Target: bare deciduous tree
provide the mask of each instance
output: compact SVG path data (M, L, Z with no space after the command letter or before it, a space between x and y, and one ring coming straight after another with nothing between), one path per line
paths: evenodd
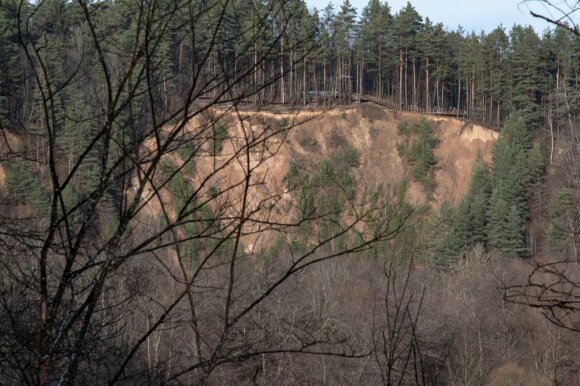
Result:
M411 287L410 280L413 267L413 259L402 280L398 279L399 269L391 262L385 264L386 290L384 301L384 308L380 308L385 314L373 329L373 339L375 360L380 370L383 385L404 384L427 385L424 361L419 334L419 321L424 295L424 287L417 298Z
M538 264L530 274L527 283L520 285L512 285L506 287L505 299L511 302L527 305L541 310L544 316L551 322L560 327L574 331L580 332L580 289L579 262L575 260L563 260L549 263Z
M21 141L9 158L27 165L37 184L44 184L35 203L5 202L1 225L0 347L2 379L20 384L171 383L208 384L218 369L235 368L236 364L253 358L298 353L344 357L366 356L368 352L358 351L328 325L286 315L270 315L276 295L292 279L315 264L368 248L373 242L394 237L406 219L351 199L339 215L312 211L295 220L284 190L268 191L268 166L298 119L266 120L242 110L241 103L278 81L283 74L262 71L289 60L299 66L301 41L290 43L285 37L286 27L300 16L289 11L285 2L270 2L265 16L248 30L227 29L232 5L226 0L203 4L186 0L119 3L111 12L108 5L81 1L71 5L78 19L57 42L67 48L64 57L53 56L54 36L36 24L51 2L21 3L18 12L19 41L37 100L27 115L32 123L22 122ZM276 34L250 63L234 52L224 63L217 36L228 32L233 42L242 34L250 34L247 49L270 24L277 23ZM261 273L260 256L245 252L244 243L266 234L278 236L288 248L276 266ZM169 94L163 52L169 32L191 57L178 60L185 74L174 97ZM295 249L288 233L308 222L315 228L326 221L333 222L333 232L320 240L310 239ZM87 112L71 111L69 95L81 88L91 103L80 103L74 108L97 107ZM125 11L128 25L121 33L106 23ZM339 250L331 246L334 239L356 233L358 237ZM70 71L60 74L53 61L66 60ZM68 128L86 125L81 136ZM364 224L373 221L372 231Z
M580 35L580 31L577 17L580 10L580 1L576 0L553 1L549 0L525 0L520 2L520 4L528 4L535 3L541 10L530 10L530 14L534 17L544 20L551 24L561 27L577 35Z

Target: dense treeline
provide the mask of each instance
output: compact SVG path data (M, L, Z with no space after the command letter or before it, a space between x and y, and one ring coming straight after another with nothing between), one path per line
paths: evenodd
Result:
M513 114L505 124L493 152L493 162L490 170L479 153L475 163L468 192L451 215L447 214L450 223L445 236L435 255L438 262L447 264L459 257L479 249L480 251L493 250L506 257L520 256L527 257L531 255L531 245L533 241L525 226L530 218L530 205L534 192L538 190L547 164L546 150L539 144L532 145L522 114Z
M409 108L451 107L468 113L473 119L499 127L512 111L524 110L535 123L562 113L578 92L580 64L580 38L564 29L547 30L540 35L530 27L514 25L510 30L500 26L488 34L461 30L449 31L418 14L410 3L395 13L387 3L371 0L359 16L348 0L336 10L331 4L321 11L309 11L303 1L295 0L285 2L236 0L225 3L217 0L192 4L196 9L178 8L171 2L155 3L169 13L177 13L170 23L162 24L149 53L160 68L156 97L160 105L168 107L181 101L183 92L192 81L198 82L200 98L217 98L227 87L219 73L240 74L241 68L252 72L234 87L233 94L256 101L301 104L313 103L326 105L340 100L350 103L353 93L391 99L392 103ZM21 11L21 23L29 5L11 1L3 1L0 17L2 40L0 54L2 65L0 110L10 117L26 115L30 121L41 124L34 115L34 89L30 88L31 76L18 45L20 38L45 45L42 54L52 61L48 73L55 76L53 87L57 88L83 63L83 70L88 72L98 59L95 52L87 51L78 29L83 27L81 8L74 2L52 0L35 10L24 36L18 37L17 10ZM140 31L134 31L137 9L127 2L93 2L87 11L95 14L95 33L118 37L120 45L115 47L121 59L126 53L122 43L138 38ZM79 84L75 93L60 96L69 106L84 99L90 101L93 91ZM179 23L194 23L195 36L184 36ZM75 112L81 120L83 112L72 108ZM220 24L220 29L211 29L213 24Z

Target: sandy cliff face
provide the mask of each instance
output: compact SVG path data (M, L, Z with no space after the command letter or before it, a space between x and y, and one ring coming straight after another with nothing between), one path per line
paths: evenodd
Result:
M361 190L378 183L388 186L405 179L409 180L407 198L414 203L428 203L436 208L446 201L456 204L468 188L473 163L479 150L488 162L491 158L491 152L498 135L496 131L477 125L466 125L460 120L452 118L439 118L427 117L433 128L440 142L435 151L438 162L438 169L436 173L437 187L432 199L428 200L421 186L413 182L408 166L399 156L396 149L401 140L397 133L397 125L403 120L416 120L422 118L420 114L404 112L393 112L378 106L368 104L341 111L332 111L295 128L286 144L288 150L281 155L279 162L284 163L291 161L302 163L306 167L310 164L315 164L335 151L341 151L334 145L348 142L357 148L361 157L361 165L358 171L359 186ZM283 174L286 168L282 167Z
M284 178L291 163L305 171L314 173L324 158L331 158L350 144L356 148L360 155L360 165L355 172L357 180L357 192L361 195L380 184L387 190L393 190L403 179L407 181L407 199L414 204L426 204L437 209L443 202L457 203L468 189L472 166L479 150L488 162L498 133L490 129L476 125L467 126L460 119L428 117L440 142L435 152L438 162L438 168L436 173L437 187L432 197L428 198L421 185L412 181L411 170L399 156L396 149L401 140L397 133L397 125L403 120L422 119L420 114L404 112L394 112L375 105L365 104L355 107L331 110L323 113L306 111L293 114L275 114L271 112L247 113L251 118L244 122L245 130L233 119L229 131L230 139L224 142L223 148L216 160L211 157L202 157L196 161L196 173L190 180L197 186L216 169L221 169L207 181L203 190L213 187L221 191L227 187L236 186L215 203L229 203L222 209L233 214L240 211L245 162L229 162L233 154L241 148L243 133L260 132L262 123L275 126L284 121L296 124L285 138L273 138L267 146L270 152L264 160L264 153L260 151L251 154L250 166L257 166L252 175L253 186L249 189L247 200L249 210L256 212L256 219L267 218L272 221L287 222L295 215L296 193L287 191ZM256 236L248 236L243 240L248 250L259 249L270 240L266 232ZM261 230L258 223L246 225L253 230ZM190 130L196 131L196 122L192 122Z
M219 218L239 216L243 202L246 203L246 213L252 212L252 219L245 224L247 232L256 234L243 237L247 251L259 249L270 242L271 238L258 220L285 223L291 221L296 213L296 192L288 192L284 179L291 163L307 172L315 173L324 158L331 159L351 145L357 149L360 156L360 165L354 172L357 183L357 192L361 199L365 197L366 192L380 184L386 191L393 190L403 181L407 181L406 197L412 204L426 204L437 209L443 202L457 203L468 188L473 163L479 150L488 162L498 133L487 128L475 125L467 126L460 120L452 118L427 117L440 142L434 153L439 161L436 175L437 187L431 198L427 197L421 185L412 181L411 170L397 153L397 145L402 141L397 132L397 125L403 120L416 120L422 118L421 114L391 111L376 105L364 104L347 108L338 108L324 112L303 111L293 114L247 111L237 114L217 110L223 125L228 127L228 136L215 158L208 153L211 141L208 137L208 127L201 118L190 123L186 135L204 143L195 158L195 171L185 177L198 192L199 199L209 199L213 210L219 213ZM150 188L145 191L143 216L153 217L165 214L175 217L172 194L166 188L156 191ZM246 154L244 144L248 137L264 135L264 127L279 128L285 124L293 127L284 135L273 135ZM164 156L164 160L178 166L184 163L179 153L175 152ZM252 169L250 185L244 201L243 195L248 166ZM145 141L144 152L155 152L155 140ZM0 185L4 184L4 170L0 166ZM217 199L209 197L219 191ZM126 194L135 194L131 189Z

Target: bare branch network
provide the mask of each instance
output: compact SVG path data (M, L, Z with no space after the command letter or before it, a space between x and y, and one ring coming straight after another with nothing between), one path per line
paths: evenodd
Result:
M553 1L549 0L525 0L520 3L523 4L537 4L542 11L537 11L530 9L530 14L534 17L544 20L551 24L561 27L577 35L580 35L580 27L578 18L580 13L580 1L576 0Z
M277 98L272 87L313 49L308 35L288 41L289 30L299 23L303 9L290 9L285 2L270 1L262 10L254 3L252 22L235 29L237 15L228 0L204 4L191 1L98 3L80 1L70 5L71 28L57 33L59 25L44 25L42 14L57 11L59 4L20 2L17 9L18 40L35 101L20 119L1 123L10 160L17 160L39 178L32 185L39 193L26 203L17 195L0 223L1 265L0 379L23 384L117 384L170 383L205 384L217 370L234 371L238 362L300 353L348 358L368 358L370 351L338 325L300 309L301 301L288 301L284 308L285 287L299 279L306 269L326 260L367 250L374 242L392 239L406 223L395 205L370 205L350 198L339 212L314 210L300 214L282 187L271 187L268 171L291 129L304 121L291 114L281 121L243 110L240 104L249 99ZM325 236L299 245L289 236L297 229L316 229L322 227L329 229ZM280 241L283 246L277 254L253 253L251 248L261 236ZM175 71L168 71L169 44L176 48ZM7 124L20 128L19 139L14 141ZM333 245L338 238L345 240L340 249ZM55 55L58 47L65 47L64 55ZM233 50L223 44L242 44Z

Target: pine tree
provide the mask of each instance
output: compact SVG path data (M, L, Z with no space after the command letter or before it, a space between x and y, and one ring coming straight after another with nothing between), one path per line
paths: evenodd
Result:
M580 238L580 210L577 205L579 197L575 197L573 189L567 188L563 188L558 191L550 203L550 217L551 223L548 230L548 234L552 247L556 250L562 251L566 253L571 253L574 259L578 259L578 254Z
M509 232L507 215L509 214L510 208L506 202L497 191L491 197L489 214L488 229L488 237L490 245L505 254L506 250L509 254L509 243L506 239L508 232Z
M505 65L507 54L508 42L508 38L503 28L497 27L488 35L484 37L481 52L487 66L485 78L486 82L485 89L485 105L483 106L484 114L483 120L499 127L501 122L503 102L506 99L503 92L507 78L506 76Z
M510 33L511 49L509 58L511 79L510 90L513 92L509 99L512 101L514 109L520 110L526 123L534 125L539 123L540 116L538 107L541 81L539 56L540 46L540 42L539 38L531 26L526 27L514 26Z
M483 158L482 154L478 151L477 157L474 164L469 190L465 199L469 201L469 214L472 225L472 232L468 240L468 244L473 247L477 244L481 244L485 246L487 241L486 231L487 223L487 213L491 191L490 181L487 167Z
M423 119L419 121L410 123L403 121L398 126L398 134L404 138L404 142L397 147L400 156L404 158L413 168L413 176L414 180L421 183L428 194L432 194L436 187L435 174L437 160L434 154L434 150L440 141L434 136L433 130L427 120Z
M458 217L455 209L448 204L444 203L435 218L434 223L438 225L440 234L437 245L434 250L433 257L434 263L438 266L444 268L448 268L456 262L464 252L465 248L464 243L457 231L457 227L456 222Z
M356 30L356 19L357 15L356 10L349 0L344 0L334 21L335 41L337 53L337 66L335 74L337 78L336 82L339 95L343 98L346 96L349 103L352 91L352 51Z
M493 178L493 193L490 203L488 229L488 238L491 245L505 255L515 255L526 256L530 253L525 246L524 231L524 225L528 217L528 209L527 204L534 175L530 168L528 157L530 146L530 133L524 119L524 114L511 114L505 124L492 154L493 160L492 174Z
M491 197L488 218L487 235L490 245L505 256L527 256L528 252L525 245L524 238L524 224L525 214L522 207L521 193L518 182L513 174L511 174L512 179L501 180L495 188Z
M431 88L431 86L435 64L441 62L443 38L444 33L442 24L433 25L430 19L426 18L418 37L418 49L421 53L425 74L424 107L430 110L433 106L433 101L436 96Z
M358 49L357 53L360 59L359 92L364 94L367 90L377 96L382 97L385 91L386 71L389 58L388 51L386 45L389 34L392 27L392 16L390 12L390 8L387 3L383 4L378 0L370 0L363 10L361 15L360 26L357 36L357 45ZM366 83L362 75L366 73L367 75Z
M411 4L407 2L406 6L397 14L394 20L393 31L393 38L397 48L399 59L399 69L398 82L399 88L398 97L400 106L409 105L411 96L414 102L416 91L415 86L409 91L409 79L412 75L414 81L416 76L415 65L415 60L418 56L417 49L417 35L421 28L422 18ZM412 73L410 77L409 60L411 57ZM413 94L409 96L411 90Z
M18 161L14 160L5 164L6 166L6 178L5 182L7 190L15 201L28 205L37 216L41 219L48 217L50 209L50 197L47 191L43 188L44 184L34 171L30 164L23 161Z
M471 204L470 200L464 198L460 203L455 214L452 228L459 243L459 248L464 251L473 245L471 243L475 230L475 225L473 220Z
M16 119L20 114L19 104L23 103L21 91L24 81L24 71L18 62L17 13L19 5L17 1L13 0L8 0L0 2L0 67L2 70L0 73L0 123ZM25 2L22 6L25 14L27 5Z

